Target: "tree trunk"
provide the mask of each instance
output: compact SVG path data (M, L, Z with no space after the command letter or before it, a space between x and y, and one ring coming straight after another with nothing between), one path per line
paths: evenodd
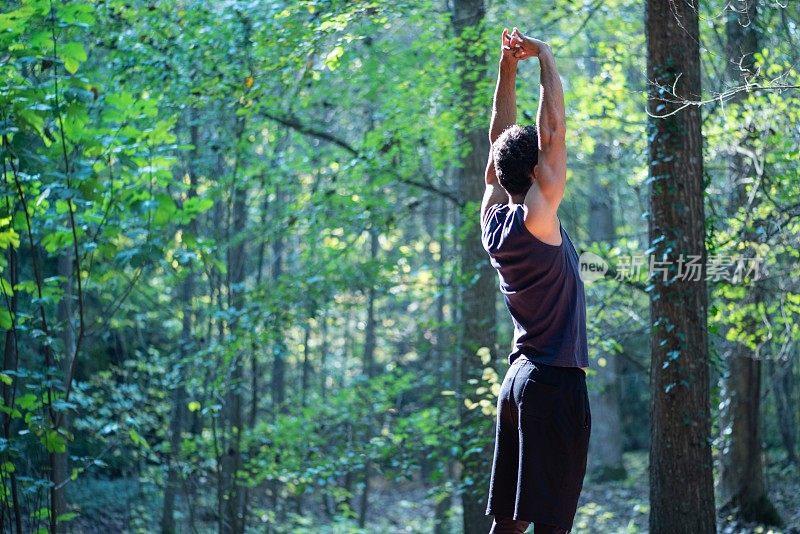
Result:
M186 417L186 396L185 379L183 367L188 364L187 359L192 341L192 300L194 288L194 278L192 274L188 274L181 285L180 298L183 309L182 328L180 347L181 361L176 384L172 393L172 419L170 425L170 448L167 460L167 479L164 496L161 525L161 534L172 534L177 532L174 516L176 498L180 488L180 476L178 466L182 439L183 423Z
M786 466L792 465L796 466L800 465L796 449L797 422L796 417L798 412L794 397L795 372L793 368L794 359L791 355L785 359L774 362L771 366L771 382L776 405L776 412L777 423L786 454Z
M65 381L69 375L73 358L75 357L76 341L73 325L73 278L75 274L74 263L74 256L71 248L62 251L58 258L58 274L66 280L62 285L63 294L57 306L58 320L63 325L61 335L63 346L63 355L60 362L60 367ZM53 475L55 501L54 499L55 508L52 512L57 518L67 511L67 504L66 487L69 480L69 442L67 442L67 450L63 453L55 453L55 471ZM69 412L62 412L59 426L68 432L70 425ZM67 522L59 522L56 529L58 533L67 533L68 526Z
M192 348L192 301L194 294L194 282L193 265L185 265L189 272L181 284L179 295L180 299L175 305L182 307L182 327L179 353L182 357L178 367L175 387L172 393L172 418L170 424L170 450L167 459L167 479L164 495L161 524L162 534L171 534L177 532L174 517L175 505L180 486L180 476L177 464L180 460L180 450L186 415L186 401L187 395L185 383L186 379L185 367ZM195 166L198 159L199 129L195 122L195 111L191 110L188 117L191 122L189 128L190 140L193 147L188 163L187 173L189 180L187 194L188 199L196 196L195 184L197 172ZM193 222L183 228L183 232L196 233L197 224Z
M0 532L14 532L13 524L18 534L22 534L22 511L19 498L19 491L16 472L12 471L8 474L10 489L5 486L5 481L3 481L2 488L5 497L3 501L4 507L9 514L8 526L6 528L5 514L0 512ZM18 308L18 292L14 292L9 298L4 291L3 297L8 310L13 319L12 328L5 331L4 340L3 370L16 370L19 366L19 353L17 344L16 315ZM17 249L13 247L8 247L7 267L8 281L12 288L19 282L18 277L19 267ZM7 407L13 406L12 399L16 398L18 378L14 378L11 384L2 383L3 405ZM3 413L2 417L3 431L3 437L7 444L10 440L12 432L12 419L9 413ZM2 453L2 462L10 461L10 452L7 447ZM8 216L13 216L13 210L9 210ZM9 492L11 499L11 506L8 505ZM5 164L3 170L5 175Z
M723 378L723 409L721 413L721 426L725 442L720 455L720 476L719 487L722 510L744 520L780 526L780 517L767 497L761 440L761 421L760 412L762 361L752 349L740 343L734 343L727 352L728 369ZM728 78L736 84L743 84L741 68L751 75L756 71L754 54L760 50L755 0L746 0L734 9L728 9L726 22ZM743 206L747 198L745 187L741 184L756 173L753 162L735 151L729 160L729 178L733 189L732 216ZM762 291L754 280L754 286L742 300L741 305L756 305L761 298ZM759 239L755 233L749 231L744 240L750 242ZM749 133L739 143L750 148ZM741 102L743 94L739 93L732 98L732 102ZM748 329L757 329L756 321L750 319ZM752 256L756 253L751 249L745 252Z
M273 363L271 387L272 403L273 416L277 416L279 410L285 399L285 344L282 339L281 324L280 319L275 319L274 332ZM273 248L273 260L271 277L273 284L278 285L282 272L284 249L284 237L279 233L274 237ZM281 189L276 189L276 199L275 206L279 209L283 204L283 197Z
M327 312L323 312L320 317L321 326L320 327L320 336L321 338L319 350L320 357L319 372L319 394L321 398L324 398L327 390L327 381L328 377L327 372L327 366L328 352L330 349L328 341L328 317Z
M726 442L721 452L719 489L722 510L746 521L780 526L782 522L779 515L767 496L764 473L760 426L761 360L747 347L737 344L728 352L728 370L724 380L723 392L724 406L721 416Z
M365 333L363 359L363 373L369 378L374 377L376 373L375 362L376 335L375 303L376 293L375 283L371 281L370 286L367 290L367 313L365 325ZM378 242L378 231L373 227L369 230L370 238L370 260L373 261L377 258Z
M447 246L448 240L444 234L444 228L448 220L448 210L449 204L444 198L440 197L435 200L435 211L438 215L437 224L441 229L435 233L435 239L440 245L439 258L437 262L438 275L437 280L438 290L435 302L436 334L433 348L433 370L436 380L433 386L434 390L448 389L452 387L450 373L448 372L450 353L450 346L447 342L449 335L449 330L445 323L446 317L445 313L446 295L448 285L445 276L445 264L450 255ZM448 492L437 501L434 510L434 534L447 534L451 531L450 516L453 500L452 494ZM444 475L438 483L443 487L451 478L453 461L449 455L441 455L444 463ZM433 462L423 458L424 464L427 468L425 474L428 480ZM442 418L449 417L448 413L442 409Z
M649 236L653 260L666 263L654 264L650 279L651 361L650 534L702 534L716 532L714 493L710 442L709 367L707 344L707 291L704 266L706 261L702 137L699 107L690 105L678 111L681 104L671 100L699 100L701 91L698 16L698 7L687 2L665 2L661 0L647 0L645 14L647 53L648 107L651 117L648 124L650 209ZM681 258L684 262L696 260L700 267L698 274L677 271Z
M618 356L614 354L604 354L597 360L606 363L602 366L598 365L597 372L589 388L589 394L592 407L592 431L590 440L589 471L595 481L623 480L627 475L623 462L623 439L624 435L621 422L619 386ZM602 183L594 174L593 178L589 220L589 237L592 242L612 242L614 237L613 200L609 186ZM601 167L606 164L607 148L599 144L595 152L595 162Z
M376 344L376 320L375 313L376 283L372 281L367 292L367 313L365 329L365 336L363 358L363 372L371 380L376 374L375 356ZM367 459L362 472L362 479L363 485L360 498L358 523L360 528L365 528L368 509L370 485L370 475L372 471L372 462ZM369 255L371 263L376 260L379 247L379 238L378 231L373 222L370 228L370 248ZM366 440L370 439L373 433L373 421L375 416L371 403L369 409L369 418Z
M614 354L606 354L598 356L598 362L605 362L602 366L598 363L597 372L589 387L589 393L593 416L588 469L592 479L599 482L624 479L626 475L623 459L623 442L624 434L621 421L620 402L620 380L618 355ZM610 156L607 141L603 140L597 144L592 159L598 170L592 174L589 220L589 237L591 242L612 243L615 235L615 227L613 214L614 200L609 184L600 178L606 174L599 170L607 169ZM591 48L588 64L588 73L591 80L597 80L598 68L594 48ZM594 37L589 35L590 41Z
M221 533L226 534L241 534L243 530L244 494L236 475L242 466L241 441L244 422L243 371L243 355L238 352L233 355L231 378L225 398L226 431L225 436L226 447L222 454L222 470L225 490ZM229 309L244 310L244 293L246 241L243 237L247 219L247 189L238 183L238 159L232 173L231 196L232 231L229 242L233 241L237 244L228 249L228 287ZM236 143L240 142L244 129L243 119L238 119L236 126ZM230 332L237 332L238 325L236 319L231 319Z
M303 327L303 356L302 363L301 386L301 406L304 407L307 405L307 398L309 391L309 386L311 374L310 350L309 346L310 342L311 326L309 323L311 318L308 317Z
M495 313L496 277L492 271L480 241L477 209L464 213L464 227L460 259L461 275L466 282L461 298L462 326L460 385L459 398L474 396L476 380L480 383L484 365L477 353L484 346L494 354L496 341L496 320ZM453 24L456 35L471 44L460 47L459 67L463 69L460 78L464 107L461 111L464 118L464 141L468 149L462 161L458 183L459 197L470 206L479 205L485 187L483 177L489 148L488 121L477 119L480 112L488 115L489 109L475 110L476 82L486 74L487 61L485 47L474 45L479 40L485 15L484 0L453 0ZM462 499L464 534L486 533L491 525L491 518L485 515L492 449L491 437L492 421L476 409L466 411L459 402L462 457Z

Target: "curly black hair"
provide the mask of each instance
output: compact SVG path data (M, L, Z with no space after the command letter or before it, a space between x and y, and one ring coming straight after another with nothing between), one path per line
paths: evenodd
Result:
M512 125L504 131L495 141L492 146L492 153L496 174L501 185L509 194L515 195L525 194L531 186L533 169L538 162L538 133L535 125L524 126Z

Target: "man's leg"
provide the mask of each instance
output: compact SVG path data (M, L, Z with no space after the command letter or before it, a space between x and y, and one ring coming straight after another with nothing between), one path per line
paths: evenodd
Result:
M530 524L529 522L502 517L495 516L493 524L489 534L523 534Z
M529 522L500 517L495 517L492 527L489 534L520 534L524 533L530 524ZM543 524L535 524L533 534L567 534L568 531L560 527Z
M567 534L568 531L560 527L549 525L536 523L534 526L534 534Z

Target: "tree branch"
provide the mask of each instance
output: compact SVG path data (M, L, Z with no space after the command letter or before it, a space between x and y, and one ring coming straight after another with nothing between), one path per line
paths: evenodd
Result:
M356 158L366 161L367 159L360 150L346 141L329 132L304 124L294 117L290 117L280 116L267 112L264 114L267 118L293 129L302 134L328 142L341 148ZM398 181L433 193L443 197L460 207L464 205L463 200L457 197L453 192L441 189L432 183L425 181L421 181L401 176L395 172L389 171L392 176Z

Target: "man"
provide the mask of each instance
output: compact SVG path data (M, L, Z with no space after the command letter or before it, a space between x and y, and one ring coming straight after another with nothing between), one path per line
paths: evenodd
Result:
M494 518L491 534L524 532L532 522L535 534L568 532L572 526L585 473L591 421L585 371L588 367L584 287L581 280L578 254L556 214L565 189L566 173L565 120L563 92L552 52L545 42L522 35L515 27L511 34L503 30L500 64L490 127L491 147L485 175L486 188L481 208L482 243L499 275L501 291L514 323L514 345L508 358L510 365L502 383L497 404L497 430L487 510ZM542 71L537 126L516 126L515 78L518 61L537 56Z

